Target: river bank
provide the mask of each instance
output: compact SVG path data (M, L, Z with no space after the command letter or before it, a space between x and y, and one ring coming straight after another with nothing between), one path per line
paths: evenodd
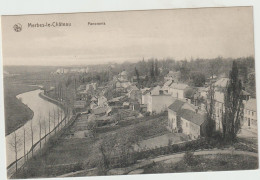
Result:
M39 140L46 135L46 133L52 132L52 131L58 124L58 119L57 115L60 114L60 123L63 116L64 119L65 114L62 108L40 97L39 93L43 93L43 91L38 89L38 90L31 91L18 95L17 98L22 98L24 104L27 104L30 109L35 113L32 119L28 121L21 127L7 136L6 135L7 161L7 166L10 166L14 162L16 158L14 146L15 140L15 136L16 134L17 150L17 159L24 157L24 155L31 151L32 144L36 144L37 144ZM46 140L39 144L40 147L36 147L34 146L35 150L41 148L46 141ZM28 159L33 154L27 156Z
M33 118L34 114L34 113L27 105L22 102L22 99L18 99L16 96L23 93L36 90L40 88L37 86L30 86L26 84L22 84L18 83L4 81L4 95L5 125L5 134L6 136L15 131L21 127L28 121Z

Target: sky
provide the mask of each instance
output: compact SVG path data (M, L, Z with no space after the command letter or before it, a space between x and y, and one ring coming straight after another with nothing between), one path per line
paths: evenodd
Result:
M214 58L218 56L235 58L254 55L253 11L252 7L234 7L230 8L216 8L184 9L137 11L90 13L60 14L37 15L5 16L2 17L3 61L3 65L37 65L58 66L81 65L100 64L111 62L137 61L142 59L155 58L159 59L166 58L173 58L177 60L194 58ZM57 22L71 23L71 26L63 27L44 27L32 28L28 27L28 23L35 24L45 24L46 22L51 24ZM18 23L22 25L22 32L15 32L13 26ZM106 25L88 25L89 22L94 23L105 22Z

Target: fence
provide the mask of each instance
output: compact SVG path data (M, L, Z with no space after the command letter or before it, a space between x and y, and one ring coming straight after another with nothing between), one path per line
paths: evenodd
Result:
M175 154L182 153L188 151L192 151L211 150L216 148L219 149L224 149L232 147L230 144L226 144L217 140L212 139L200 138L201 139L187 141L165 146L150 148L145 148L128 152L127 154L117 155L112 156L109 160L109 163L112 168L120 168L128 166L140 160L163 156L171 154ZM237 143L233 145L234 150L238 150L252 152L257 153L257 150L247 146L240 143Z
M44 146L48 141L49 139L55 135L59 136L63 134L67 128L71 126L78 117L81 114L72 115L71 111L67 111L67 110L66 106L62 103L47 96L42 93L41 93L38 95L42 98L55 104L58 106L64 111L65 115L63 119L48 133L35 143L33 145L30 149L25 155L11 163L7 168L7 177L10 178L16 171L16 166L17 164L17 169L21 168L24 164L29 159L39 153Z

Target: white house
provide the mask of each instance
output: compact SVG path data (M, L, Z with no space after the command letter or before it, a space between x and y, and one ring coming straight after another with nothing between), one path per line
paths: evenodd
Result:
M256 99L252 98L250 99L245 103L244 108L244 120L242 128L249 129L253 131L256 131L257 133L257 112Z
M104 107L107 103L107 98L103 96L99 97L98 98L98 106L100 107Z
M162 94L154 95L150 94L148 97L147 102L148 100L147 105L147 111L153 113L151 112L160 113L166 111L167 111L168 106L173 103L175 99L171 96L170 95Z
M140 91L142 91L142 98L141 103L144 104L148 104L148 99L150 95L159 95L159 91L161 90L160 86L155 86L157 87L150 88L146 88Z
M179 83L172 83L169 88L169 94L173 95L171 96L178 99L185 99L185 92L186 90L189 86L187 84Z
M224 105L224 93L220 91L215 91L214 95L215 105L215 116L216 130L222 130L222 118L224 111L225 106Z

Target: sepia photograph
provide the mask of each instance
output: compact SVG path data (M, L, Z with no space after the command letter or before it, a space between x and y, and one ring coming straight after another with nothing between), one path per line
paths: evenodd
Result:
M3 86L6 156L7 179L53 178L153 174L221 171L254 170L259 168L258 149L258 133L255 64L254 29L253 6L248 6L234 7L191 8L175 9L91 12L73 13L10 15L1 16L3 75Z

